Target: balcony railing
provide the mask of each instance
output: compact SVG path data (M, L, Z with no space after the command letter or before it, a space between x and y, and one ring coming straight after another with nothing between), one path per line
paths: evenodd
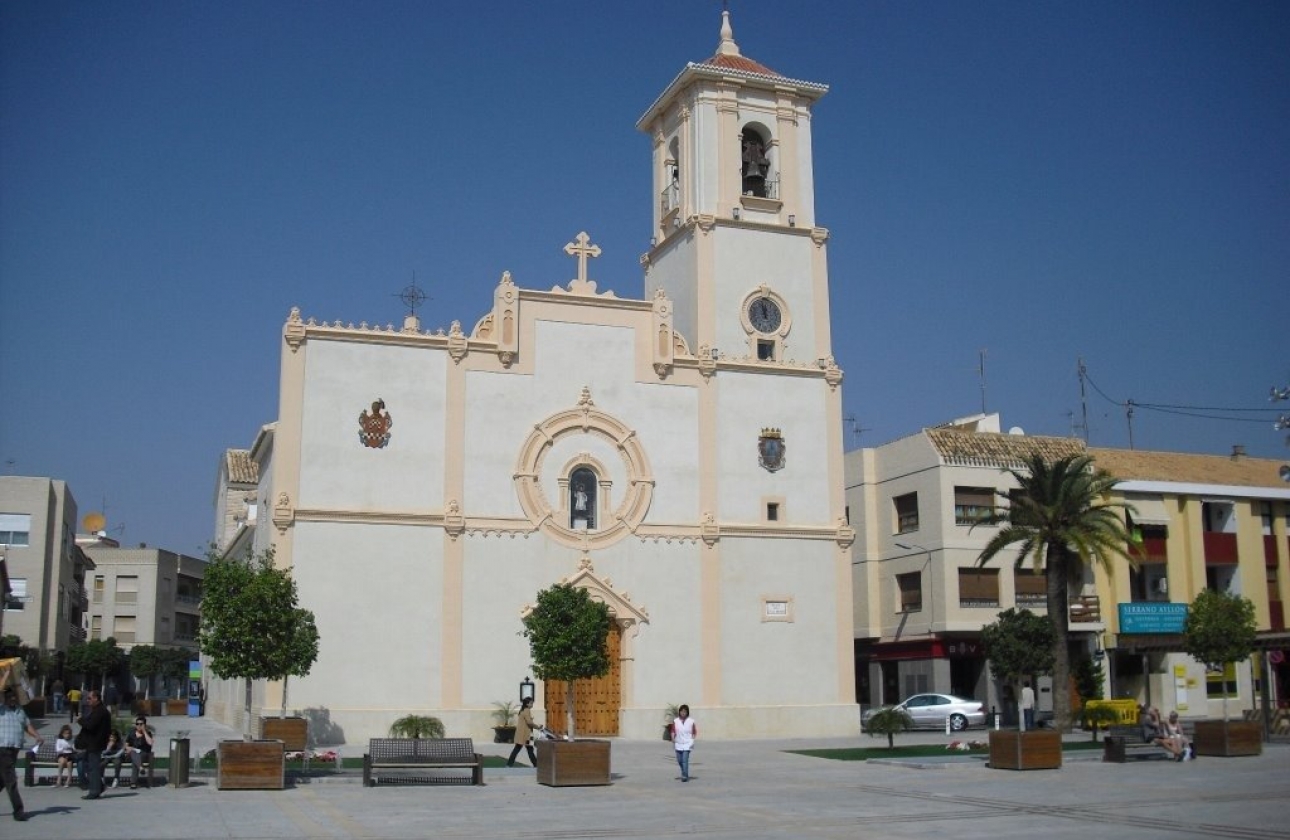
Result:
M680 188L678 182L672 182L662 191L661 198L661 215L666 216L672 211L679 209L680 205Z
M1093 595L1083 595L1070 598L1069 607L1069 620L1071 624L1082 623L1101 623L1099 596Z
M69 629L69 641L73 643L82 643L86 641L87 633L83 627L79 626L71 626Z
M1215 532L1202 532L1205 560L1206 565L1216 565L1237 564L1239 559L1237 549L1236 535L1231 533Z

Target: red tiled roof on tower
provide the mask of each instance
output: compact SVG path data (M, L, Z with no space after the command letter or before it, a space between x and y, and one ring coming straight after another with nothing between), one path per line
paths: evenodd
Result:
M722 12L722 24L720 32L721 39L716 54L700 64L750 73L771 76L780 76L780 74L756 61L741 55L733 36L733 31L728 10Z

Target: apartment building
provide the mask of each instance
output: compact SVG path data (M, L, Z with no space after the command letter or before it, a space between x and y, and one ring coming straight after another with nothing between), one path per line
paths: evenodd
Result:
M137 644L197 649L201 594L206 560L144 545L127 549L100 535L80 536L83 551L94 561L95 569L89 582L90 596L89 639L114 638L121 648L128 651Z
M3 633L19 636L23 643L50 652L63 651L70 643L85 640L88 603L85 582L93 563L76 545L77 502L64 481L42 477L2 476L0 480L0 549L9 580L9 590L3 604Z
M1088 452L1097 464L1121 479L1114 499L1134 505L1128 517L1142 561L1136 569L1119 560L1110 574L1088 568L1070 587L1071 656L1092 656L1105 663L1107 696L1130 697L1192 716L1219 715L1224 685L1237 708L1255 708L1255 683L1266 675L1271 705L1290 697L1285 652L1290 646L1284 627L1290 490L1278 475L1279 462L1262 459L1086 448L1078 439L1026 435L1018 428L1004 434L997 415L978 415L931 428L876 448L852 451L846 455L848 517L858 534L853 554L854 613L857 697L862 704L890 703L922 690L955 693L1000 707L999 688L989 676L979 630L1007 607L1047 610L1043 575L999 558L982 568L975 561L997 528L980 522L1015 484L1008 472L1034 452L1052 459ZM1181 631L1187 604L1205 587L1241 593L1256 603L1262 654L1224 674L1212 673L1182 653Z

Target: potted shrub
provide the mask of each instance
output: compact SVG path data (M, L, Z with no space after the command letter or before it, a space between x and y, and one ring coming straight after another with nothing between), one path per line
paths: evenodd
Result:
M537 745L539 783L552 786L577 785L605 785L610 783L610 742L603 740L575 740L575 707L574 684L576 680L604 676L612 667L605 647L612 620L607 605L592 600L586 590L567 584L559 584L538 593L536 605L524 611L522 635L529 639L535 675L541 679L563 680L566 684L566 741L538 740Z
M1225 674L1229 665L1247 659L1253 651L1257 629L1253 603L1243 596L1207 589L1198 594L1190 606L1184 626L1183 648L1195 659ZM1221 721L1205 720L1196 722L1193 747L1197 755L1220 756L1259 755L1262 750L1262 729L1257 721L1228 721L1227 681L1224 675L1222 696L1223 712Z
M441 739L445 737L445 728L440 719L431 716L407 715L395 721L389 729L389 736L393 738L423 739Z
M516 729L514 724L518 708L514 702L508 701L493 701L494 708L492 715L494 722L494 743L504 744L513 742Z
M1013 686L1015 695L1021 697L1020 684L1023 678L1050 673L1053 665L1053 648L1056 632L1050 617L1011 608L1000 613L997 621L983 628L982 637L987 658L997 678ZM990 751L990 767L1016 770L1060 768L1062 760L1060 730L1024 730L1024 717L1020 729L992 730L989 735Z
M307 675L318 655L318 635L312 612L299 607L296 586L288 570L274 567L272 548L244 562L221 557L210 563L204 574L202 612L199 641L202 652L209 658L209 670L219 678L283 680L283 704L285 710L287 677ZM222 741L219 745L219 788L282 789L285 780L284 743L280 740L251 741L251 692L246 692L244 741Z

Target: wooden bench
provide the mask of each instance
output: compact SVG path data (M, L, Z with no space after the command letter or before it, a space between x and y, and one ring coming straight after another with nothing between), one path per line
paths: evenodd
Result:
M379 781L426 782L465 780L464 776L436 776L408 772L436 769L470 770L470 784L483 785L482 755L474 752L472 738L421 739L374 738L369 740L369 751L363 756L363 778L365 786L373 786ZM386 771L399 771L393 775L386 775Z
M1130 758L1171 758L1169 751L1157 744L1143 741L1141 725L1113 725L1105 729L1103 762L1124 763ZM1189 739L1193 739L1193 728L1189 723L1183 722L1183 734Z

